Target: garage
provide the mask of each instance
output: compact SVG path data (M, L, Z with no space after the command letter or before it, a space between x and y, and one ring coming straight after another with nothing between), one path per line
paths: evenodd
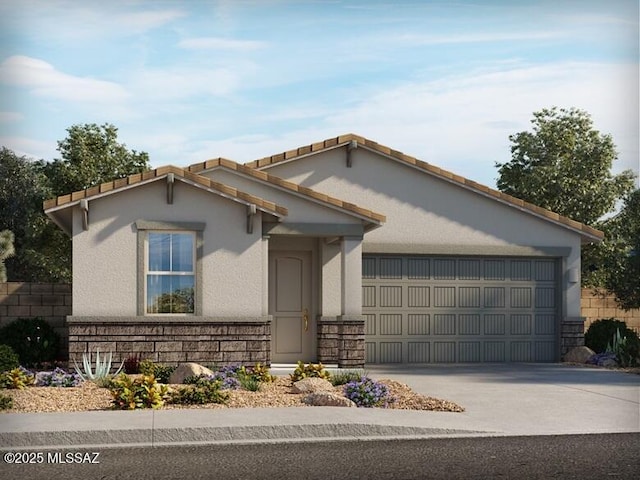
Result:
M366 363L417 363L518 362L553 362L559 359L558 339L560 296L558 285L560 264L557 258L394 255L367 255L363 256L363 313L366 319L365 328Z

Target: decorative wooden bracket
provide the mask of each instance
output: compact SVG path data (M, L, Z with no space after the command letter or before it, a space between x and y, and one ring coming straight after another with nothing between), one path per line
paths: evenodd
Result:
M351 140L347 146L346 166L349 168L353 167L352 166L352 151L358 148L358 144L356 140Z
M169 204L173 204L173 195L175 179L174 173L168 173L166 178L167 180L167 203Z
M257 208L255 204L249 204L251 205L247 205L247 233L252 235L253 231L253 219L257 212Z
M86 199L81 199L79 204L82 214L82 224L83 230L87 231L89 227L89 222L88 213L89 207L88 200Z

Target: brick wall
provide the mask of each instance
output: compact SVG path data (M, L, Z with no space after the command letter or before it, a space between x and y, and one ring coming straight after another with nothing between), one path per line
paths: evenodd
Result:
M61 358L66 358L68 354L67 346L68 330L66 323L66 316L72 314L72 307L71 284L9 282L0 284L0 328L18 318L41 317L50 324L61 337Z
M68 321L69 335L69 352L70 360L81 361L83 353L93 353L98 349L102 352L113 352L113 363L118 363L132 355L140 354L144 358L163 363L174 364L188 362L217 365L240 363L248 366L257 363L270 364L270 321L233 321L200 317L191 319L173 319L169 318L153 319L134 317L70 317Z
M601 319L615 318L619 320L625 321L628 327L640 334L640 309L625 311L619 308L614 296L611 295L606 292L595 292L591 289L582 289L581 308L581 315L586 318L585 325L585 332L591 323L596 320Z
M320 317L318 321L317 339L318 343L317 349L318 361L324 363L335 363L342 368L360 368L364 366L365 362L365 324L364 317L355 317L347 319L339 319L335 317Z

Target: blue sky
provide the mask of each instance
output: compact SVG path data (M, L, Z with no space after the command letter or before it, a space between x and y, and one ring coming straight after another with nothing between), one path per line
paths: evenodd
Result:
M65 138L68 126L80 123L112 123L119 128L119 138L130 148L149 152L153 167L171 163L180 166L220 156L244 162L345 133L356 133L492 187L498 174L493 164L510 160L508 135L529 129L533 112L549 106L576 107L590 112L599 131L612 134L620 155L613 170L639 169L639 109L638 88L639 37L638 0L406 1L175 1L115 0L110 2L47 0L0 1L0 144L26 155L49 160L57 157L56 141Z

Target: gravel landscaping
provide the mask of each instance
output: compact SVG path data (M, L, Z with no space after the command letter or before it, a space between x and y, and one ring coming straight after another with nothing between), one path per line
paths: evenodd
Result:
M0 413L53 412L63 412L107 410L111 408L111 395L108 389L99 387L91 382L85 382L77 387L29 387L23 390L1 390L4 394L13 397L14 407ZM165 405L163 409L188 408L246 408L269 407L303 407L312 408L302 402L303 394L296 394L291 392L291 380L287 377L277 377L273 383L263 383L260 391L231 390L227 405L212 404L189 406ZM381 379L377 381L385 384L394 400L388 407L393 409L462 412L463 408L455 403L414 393L407 385L391 380ZM342 393L343 387L335 387L336 392Z

